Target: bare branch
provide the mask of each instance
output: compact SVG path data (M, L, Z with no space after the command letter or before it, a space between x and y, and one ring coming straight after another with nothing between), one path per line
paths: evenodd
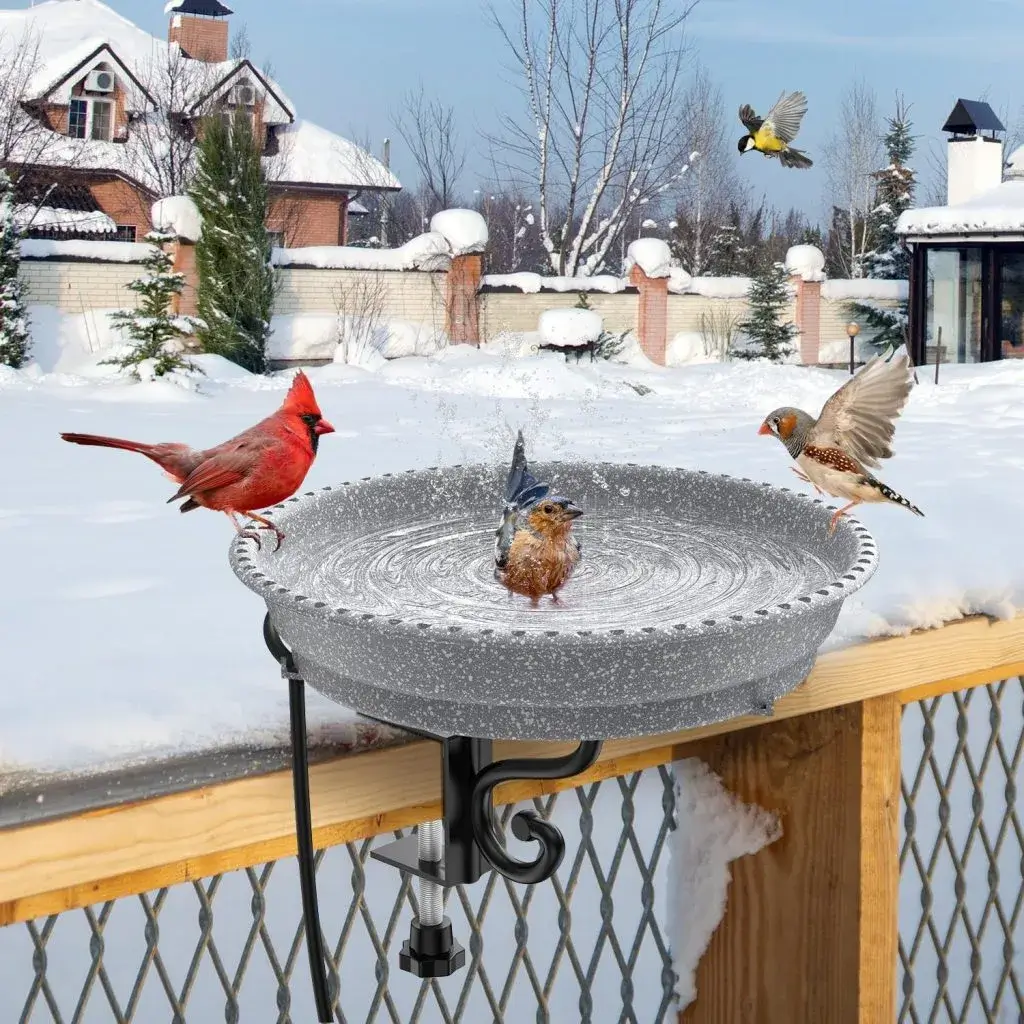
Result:
M418 93L409 93L405 99L403 109L393 119L397 130L411 152L432 207L431 213L456 205L456 189L466 161L466 151L460 142L453 108L442 104L436 100L427 100L422 85Z

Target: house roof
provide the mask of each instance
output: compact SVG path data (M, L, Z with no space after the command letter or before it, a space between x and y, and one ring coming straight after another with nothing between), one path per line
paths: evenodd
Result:
M167 14L174 13L210 17L222 17L234 13L231 9L226 7L217 0L169 0L164 9Z
M280 152L264 160L269 179L274 183L332 188L399 190L402 184L379 161L350 141L307 121L295 121L294 106L277 83L244 59L213 63L185 59L178 45L153 37L98 0L46 0L29 8L0 11L0 62L33 51L38 65L31 73L28 99L68 102L63 93L93 63L108 59L127 75L140 102L131 105L146 118L144 98L156 108L168 90L169 70L178 59L189 69L184 87L179 80L170 99L185 106L185 112L198 117L205 102L231 88L237 78L247 75L265 95L264 123L276 130ZM43 148L28 139L21 140L27 159L48 166L117 174L152 192L158 189L148 178L146 166L152 162L139 154L135 129L126 142L117 143L56 137ZM218 0L172 0L175 13L189 13Z
M264 159L268 177L277 184L303 184L355 189L399 190L402 186L396 177L378 160L356 144L306 120L300 120L277 129L278 154Z
M1005 127L1001 122L987 102L961 99L957 100L956 105L943 126L942 131L960 134L973 134L979 131L1005 131Z
M991 237L1008 240L1024 236L1024 180L1013 177L965 202L948 206L911 209L901 214L896 227L897 234L914 239L925 238L938 240L942 238ZM1011 171L1014 157L1020 154L1019 150L1011 158Z

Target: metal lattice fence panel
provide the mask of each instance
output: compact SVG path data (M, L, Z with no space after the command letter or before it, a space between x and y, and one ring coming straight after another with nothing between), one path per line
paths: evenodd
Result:
M1020 677L907 705L903 721L903 822L901 842L899 1023L1016 1024L1024 1020L1024 831L1024 779L1020 775L1024 752L1024 691Z
M446 910L467 953L466 968L446 980L422 983L397 968L397 953L415 910L416 889L396 871L369 858L369 850L392 835L350 843L320 854L318 873L323 930L340 986L338 1022L447 1022L525 1024L529 1021L655 1024L674 1017L674 976L664 928L669 835L674 823L673 783L669 769L664 766L534 801L536 809L563 829L566 856L553 881L524 888L493 875L450 894ZM107 1024L126 1022L304 1024L315 1019L304 941L296 864L292 858L0 930L0 1022L27 1024ZM530 849L509 836L509 849L527 858Z

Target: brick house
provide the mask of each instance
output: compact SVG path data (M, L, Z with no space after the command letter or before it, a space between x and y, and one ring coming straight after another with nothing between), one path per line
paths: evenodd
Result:
M229 9L217 0L170 0L167 41L154 38L98 0L48 0L23 10L0 10L0 73L17 82L28 127L18 132L5 161L18 179L30 236L135 240L150 230L149 211L154 200L181 191L203 118L232 115L238 108L248 112L260 145L271 194L268 224L277 244L289 247L345 244L349 218L366 210L354 201L360 194L400 190L401 184L384 165L354 143L296 116L293 105L276 82L246 59L229 59Z

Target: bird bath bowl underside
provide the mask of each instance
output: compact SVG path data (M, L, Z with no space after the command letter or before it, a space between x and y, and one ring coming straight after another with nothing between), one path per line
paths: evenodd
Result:
M231 545L231 566L243 583L265 599L271 623L293 653L300 677L326 696L368 716L440 737L571 740L640 736L707 724L747 713L769 713L775 701L805 679L844 602L877 568L877 546L862 524L845 517L829 535L829 511L821 501L786 489L697 471L638 465L557 462L531 465L532 472L586 511L575 527L584 559L556 602L511 596L493 577L493 544L506 468L482 465L436 468L365 479L292 498L269 513L287 536L279 550L240 538Z

